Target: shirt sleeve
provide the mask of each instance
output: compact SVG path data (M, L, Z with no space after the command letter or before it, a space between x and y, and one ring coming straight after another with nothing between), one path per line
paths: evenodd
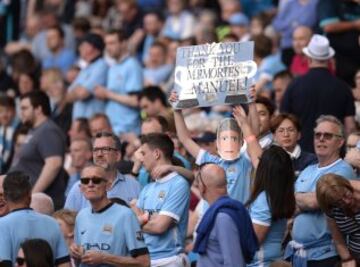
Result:
M79 183L75 183L69 192L65 202L64 208L67 209L75 211L79 211L81 208L81 197L82 195L80 191L80 185Z
M137 92L142 90L143 84L143 75L142 68L138 62L134 60L133 59L132 64L131 63L128 67L129 72L127 78L126 76L125 88L124 88L127 93L133 92Z
M144 210L144 197L146 193L147 187L146 185L141 191L139 195L139 197L137 201L137 207L143 210Z
M12 243L11 238L9 234L9 232L5 226L0 224L0 261L12 261L12 258L15 258L15 255L12 255L12 252L10 244Z
M56 222L57 232L57 238L55 260L56 265L58 265L66 262L70 262L70 258L67 246L64 239L63 235L60 228L58 224Z
M107 66L105 62L101 61L101 62L92 63L97 65L93 66L90 66L93 68L90 70L86 70L86 69L83 71L89 71L88 75L86 75L86 78L81 80L77 85L85 88L89 91L92 92L96 86L100 85L104 86L106 85L107 73Z
M320 0L317 7L317 10L319 22L319 26L322 28L327 25L341 21L337 11L337 4L338 3L334 2L338 0Z
M200 165L207 162L216 163L220 163L220 158L216 156L210 154L210 153L203 149L200 149L200 150L196 158L196 164L199 165Z
M132 211L131 209L127 209L126 215L127 215L126 221L130 222L124 225L126 225L126 229L124 229L126 244L127 247L132 257L136 257L141 255L148 254L148 251L146 245L145 246L143 235L139 225L139 223L135 215Z
M174 184L171 189L168 193L168 195L165 200L165 202L161 208L159 214L168 216L179 222L182 215L187 211L189 204L189 200L190 192L188 182L184 179L180 179L182 180L178 180L178 183Z
M353 179L355 178L355 174L353 170L350 166L345 166L347 165L343 166L342 166L336 170L335 170L332 172L338 175L340 175L347 179ZM348 163L343 162L346 164Z
M245 261L242 252L239 233L237 228L231 217L224 213L218 213L215 223L214 230L219 243L220 248L220 252L223 258L224 262L223 266L228 267L236 266L241 267L245 267Z
M57 130L54 129L47 132L46 133L46 138L38 138L37 148L43 159L45 159L52 156L57 156L64 157L65 151L65 141Z
M256 224L264 226L270 226L271 224L271 218L272 218L269 206L267 201L265 192L261 192L258 196L255 201L251 204L250 209L250 216L252 220L253 223Z
M79 214L77 214L75 222L74 233L74 240L75 244L79 244L77 245L81 244L80 236L79 231Z

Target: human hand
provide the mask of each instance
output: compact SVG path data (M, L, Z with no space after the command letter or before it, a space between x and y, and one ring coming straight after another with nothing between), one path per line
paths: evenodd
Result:
M177 92L174 90L172 90L172 91L168 99L168 100L170 103L174 103L178 101L179 100Z
M173 166L169 164L167 165L163 165L155 167L152 171L151 174L152 177L155 178L161 177L171 172L173 167Z
M142 149L141 147L137 149L133 155L133 160L136 162L140 162L141 164L143 160Z
M138 215L138 220L140 225L142 226L148 222L150 218L150 214L147 212L142 213L144 214Z
M99 265L103 263L104 263L105 253L98 251L93 250L89 250L85 252L85 253L81 258L81 262L85 264L94 265Z
M75 244L77 243L72 243L70 246L70 253L71 257L78 260L81 259L81 258L84 253L84 248L82 246Z
M95 87L94 94L96 97L97 98L102 100L106 100L108 97L107 98L108 92L108 90L104 87L99 85Z
M86 89L86 88L79 86L80 87L76 87L73 91L74 94L77 100L82 100L86 99L89 95L89 93Z
M235 106L233 109L233 115L236 120L238 123L240 127L245 124L247 123L247 117L245 112L243 108L239 105L240 106Z

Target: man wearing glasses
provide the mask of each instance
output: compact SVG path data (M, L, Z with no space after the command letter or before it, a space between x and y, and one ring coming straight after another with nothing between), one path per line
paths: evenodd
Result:
M86 199L90 202L91 206L81 210L77 216L75 225L74 236L75 241L70 248L71 256L82 266L94 265L109 266L149 266L149 261L148 250L144 242L140 231L140 227L136 217L131 209L111 202L107 195L106 189L110 181L105 177L107 173L103 167L95 165L89 165L82 170L80 181L80 189Z
M295 267L300 266L294 263L307 261L307 267L316 266L333 266L339 261L338 252L342 260L346 262L348 255L343 254L341 250L337 251L332 240L330 232L328 229L325 215L321 211L318 204L315 191L317 182L321 176L328 173L332 173L340 175L348 179L354 178L354 174L350 165L340 158L340 150L344 143L344 128L342 124L336 117L329 115L322 115L317 119L314 131L314 149L318 160L318 164L311 165L302 171L296 181L295 186L295 195L297 206L297 215L295 218L292 233L293 241L290 242L285 253L285 257L291 260Z
M133 199L137 198L140 192L140 184L132 177L119 173L117 169L117 164L121 157L121 144L119 138L112 133L106 132L100 132L94 137L93 146L93 160L94 164L103 167L106 172L105 176L109 183L107 194L108 198L120 198L128 203ZM80 182L76 182L71 189L66 200L64 207L68 209L78 211L90 205L89 201L85 198L80 189Z

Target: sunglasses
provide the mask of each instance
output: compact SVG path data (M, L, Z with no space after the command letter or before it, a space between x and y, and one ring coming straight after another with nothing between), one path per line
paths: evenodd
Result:
M81 184L82 184L86 185L90 183L91 180L92 184L98 185L99 184L106 181L104 178L100 177L82 177L80 180Z
M342 136L337 134L326 132L316 132L315 131L314 136L316 140L320 140L322 138L325 140L330 140L334 138L335 137L342 138Z
M16 260L17 265L21 266L24 265L25 261L25 258L17 257Z

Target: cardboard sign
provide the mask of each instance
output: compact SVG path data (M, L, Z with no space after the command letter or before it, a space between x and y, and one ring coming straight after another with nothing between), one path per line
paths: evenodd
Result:
M252 82L252 77L256 74L257 68L256 64L253 59L254 42L250 42L240 42L216 43L178 48L177 52L175 74L175 89L179 97L179 101L173 104L174 109L178 109L194 107L202 107L227 104L248 103L248 89Z

